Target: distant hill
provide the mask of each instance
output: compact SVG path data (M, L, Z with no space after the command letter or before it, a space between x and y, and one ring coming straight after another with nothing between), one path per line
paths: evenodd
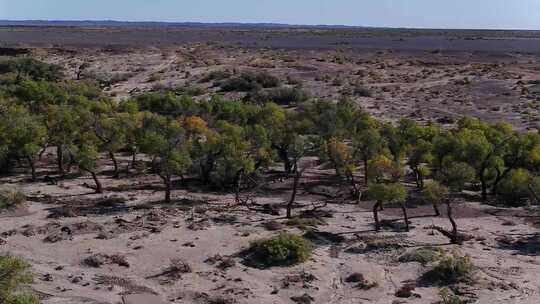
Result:
M357 26L333 25L298 25L274 23L213 23L191 22L142 22L120 21L105 20L95 21L72 21L50 20L20 20L15 21L9 20L0 20L0 26L17 26L40 27L120 27L127 28L125 27L142 28L140 27L157 28L186 27L200 28L209 27L209 28L213 27L248 28L254 28L258 27L263 28L328 28L332 29L355 28L364 28Z

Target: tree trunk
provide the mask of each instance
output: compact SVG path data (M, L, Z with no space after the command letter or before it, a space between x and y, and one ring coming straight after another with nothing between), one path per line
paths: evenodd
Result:
M172 184L172 180L170 175L165 175L167 176L162 176L163 181L165 186L165 203L167 204L171 203L171 198Z
M435 212L435 216L437 216L437 217L441 215L439 208L437 203L433 203L433 208Z
M406 204L404 201L401 205L401 207L403 214L404 218L405 226L406 231L409 232L410 230L408 216L407 211Z
M235 176L235 183L234 181L235 189L235 202L238 203L240 202L240 194L242 181L242 177L244 173L245 170L243 168L239 170L238 170Z
M416 187L419 189L421 189L420 179L420 175L418 169L416 168L412 168L415 179Z
M36 171L34 159L32 157L28 156L27 159L29 163L29 165L31 169L31 174L32 182L36 182L37 178L36 175Z
M60 175L64 175L65 173L64 168L64 164L63 149L61 145L58 145L57 148L57 164L58 172Z
M46 143L40 151L38 155L39 155L39 160L42 160L43 155L46 151L48 147L48 143L47 145Z
M208 184L210 181L210 176L214 166L214 162L213 158L209 158L205 161L201 161L200 164L200 166L202 181L204 184Z
M534 188L531 183L530 181L528 184L528 189L531 194L531 195L535 201L536 205L537 204L540 202L540 198L538 194L536 192Z
M381 201L378 201L374 204L373 209L373 215L375 223L375 229L377 232L380 231L380 224L378 214L379 208L381 207L382 203Z
M460 244L459 239L457 225L453 217L452 211L451 200L452 199L448 199L446 200L447 210L447 215L452 226L452 234L451 242L454 244Z
M287 205L286 217L289 218L293 217L292 216L292 207L295 201L299 180L301 176L301 174L296 167L295 172L295 174L294 179L292 193L289 201Z
M363 159L364 171L364 184L367 186L369 182L368 171L368 159L366 158Z
M118 178L119 176L119 171L118 162L116 158L114 153L110 151L109 152L109 156L113 162L114 170L113 178Z
M482 169L480 173L481 191L481 196L483 201L486 201L487 199L487 184L485 176L485 169Z
M290 174L292 171L292 167L293 165L289 157L287 148L278 145L272 144L272 147L277 150L278 157L283 161L284 166L284 170L286 174Z
M93 179L96 185L96 193L100 194L103 193L102 185L100 181L97 176L97 174L93 171L86 170L89 171L92 176Z
M495 181L494 181L492 186L491 193L493 195L497 195L498 186L501 181L506 177L511 170L511 168L506 168L501 174L500 170L497 169L497 175Z
M137 153L135 149L132 152L131 168L131 169L135 169L136 167L136 157Z
M355 199L357 204L361 203L360 202L360 190L354 178L354 174L352 172L348 177L349 180L351 184L352 190L352 194Z

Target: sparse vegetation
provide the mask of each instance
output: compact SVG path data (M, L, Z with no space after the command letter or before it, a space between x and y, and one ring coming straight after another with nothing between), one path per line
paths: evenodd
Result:
M220 87L224 92L237 91L246 92L257 91L263 88L271 88L279 86L281 80L265 72L259 72L255 73L251 72L244 72L238 76L227 79L220 83Z
M26 196L18 189L12 186L2 186L0 189L0 210L7 209L11 209L21 205L26 201Z
M443 284L451 284L461 282L471 282L473 281L476 268L472 262L471 257L467 255L460 255L456 250L452 254L441 257L437 265L431 270L424 275L424 277L434 283Z
M424 248L420 248L411 250L406 252L399 257L399 262L407 263L412 262L416 262L421 264L426 265L433 262L438 260L442 255L442 250L438 248L432 247L426 247Z
M33 275L31 271L31 266L23 258L8 255L0 256L0 302L8 304L35 304L39 303L39 299L27 286L33 282Z
M305 262L311 257L313 246L310 241L298 235L286 233L281 233L276 236L265 240L256 241L252 243L248 251L247 260L248 263L267 267L272 266L286 266L293 265Z

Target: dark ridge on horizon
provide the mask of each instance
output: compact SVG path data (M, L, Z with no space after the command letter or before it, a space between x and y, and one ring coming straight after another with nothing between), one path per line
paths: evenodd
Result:
M226 22L172 22L150 21L127 21L105 20L82 20L78 21L66 20L0 20L0 26L18 26L41 27L155 27L161 27L165 28L170 27L209 27L226 27L247 28L251 27L272 28L332 28L336 29L345 28L370 28L372 27L359 26L337 25L327 25L323 24L317 25L307 25L264 22L258 23Z
M383 27L371 26L328 24L321 24L313 25L264 22L256 23L230 22L180 22L158 21L128 21L106 20L0 20L0 27L76 27L82 28L89 27L106 27L129 28L227 28L257 28L280 29L290 28L303 29L377 29L400 30L423 30L427 31L432 30L463 31L479 31L508 32L512 31L517 32L539 32L540 30L530 29L491 29L473 28L469 29L463 28L425 28L403 27Z

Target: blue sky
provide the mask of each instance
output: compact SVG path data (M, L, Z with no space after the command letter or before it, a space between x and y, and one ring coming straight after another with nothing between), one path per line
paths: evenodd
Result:
M395 27L466 28L540 29L540 0L0 0L0 19L21 20L27 19L70 20L105 20L157 21L243 22L269 22L299 24L334 24Z

